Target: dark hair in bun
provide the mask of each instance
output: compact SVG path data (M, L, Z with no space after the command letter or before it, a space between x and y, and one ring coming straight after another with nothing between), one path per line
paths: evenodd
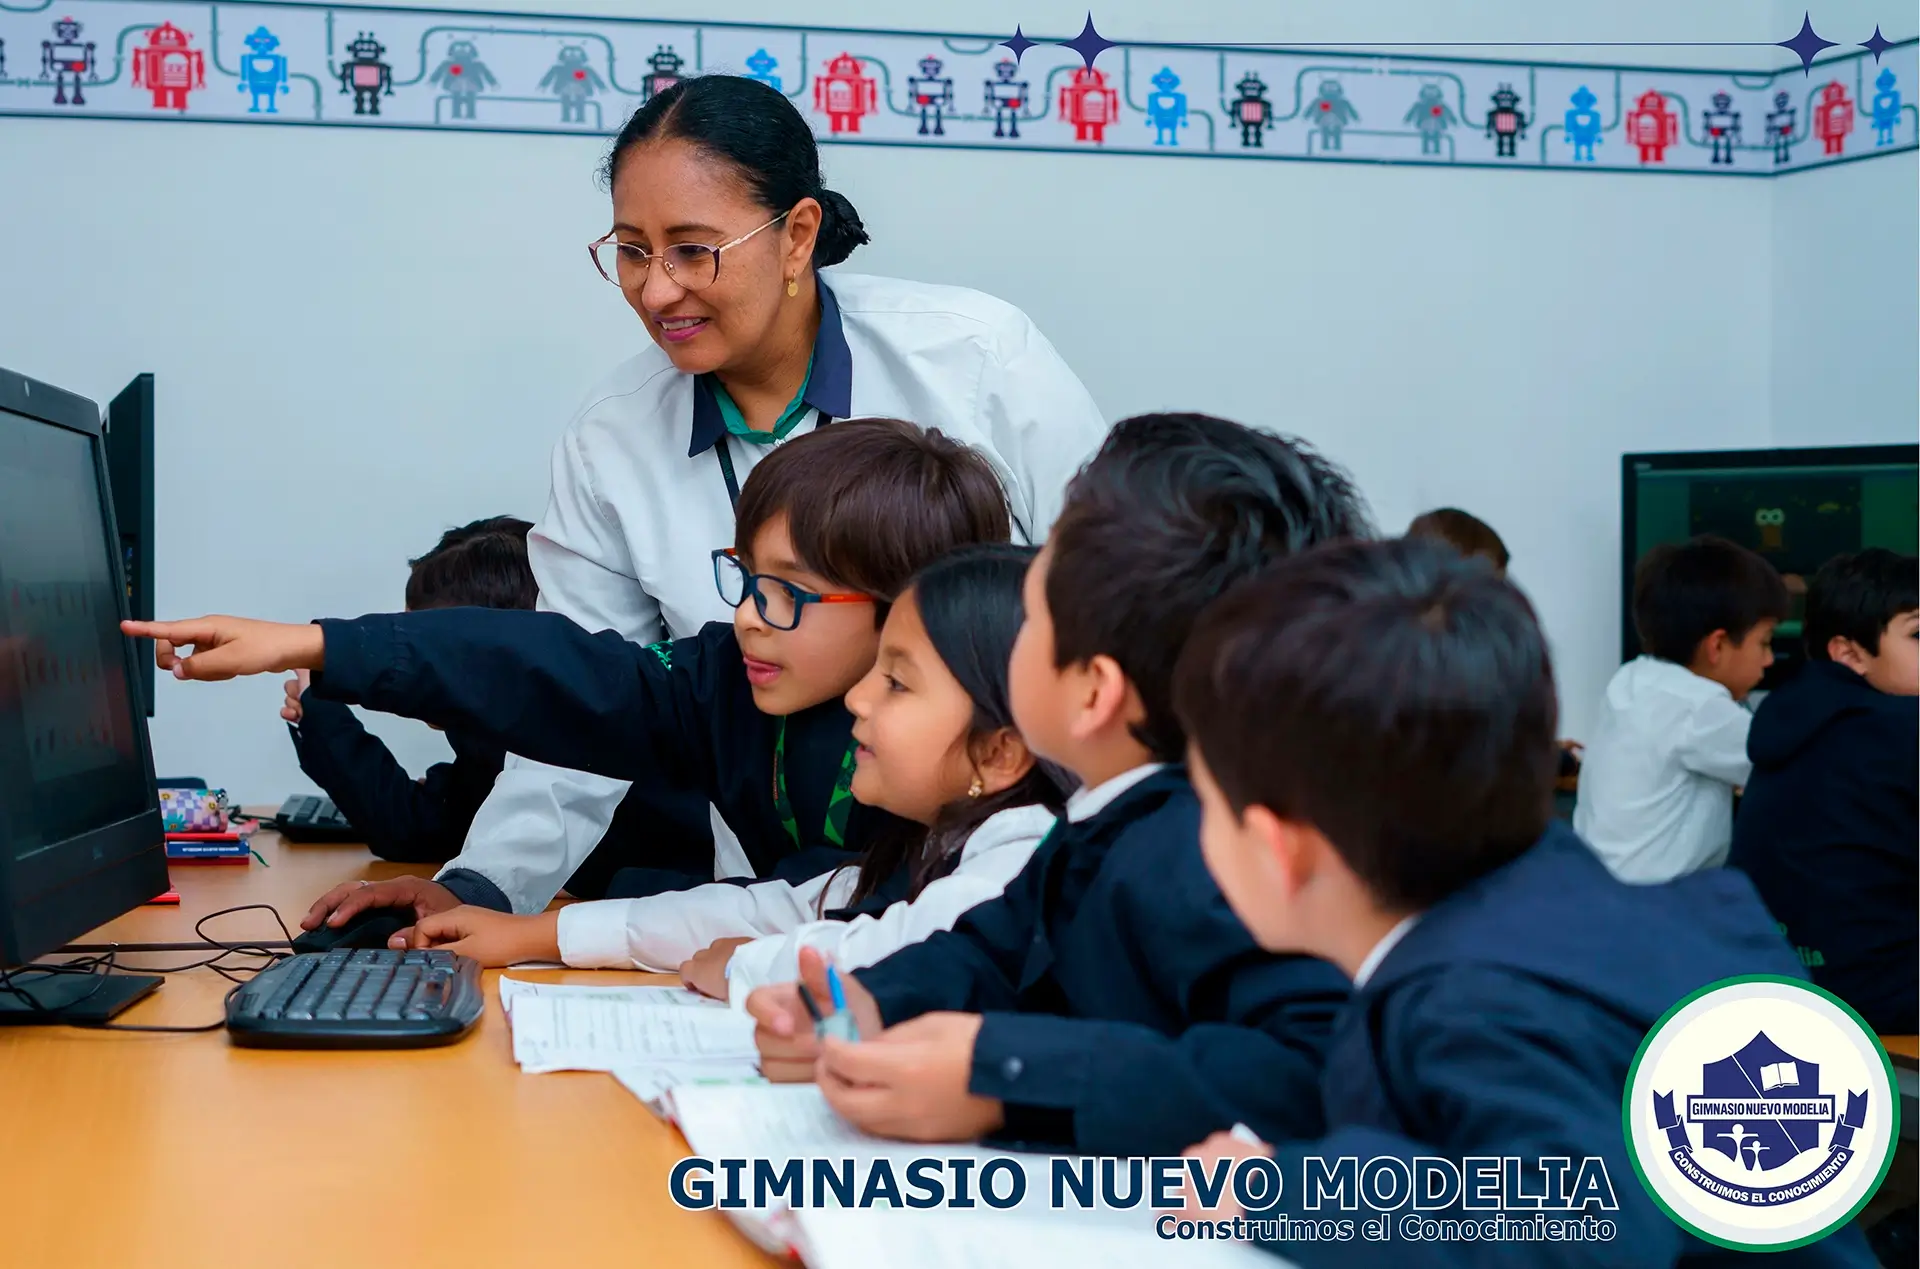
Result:
M823 209L813 254L816 268L839 264L870 238L856 210L844 196L824 187L816 141L805 119L784 94L759 80L715 73L682 80L648 100L621 128L603 168L603 178L610 186L625 154L636 145L653 140L676 139L689 141L731 164L770 213L787 211L806 198L814 198Z

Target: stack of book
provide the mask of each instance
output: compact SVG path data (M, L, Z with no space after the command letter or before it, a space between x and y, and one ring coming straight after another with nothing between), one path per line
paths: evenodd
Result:
M164 843L169 864L197 864L201 863L248 864L253 856L249 839L239 832L168 832Z

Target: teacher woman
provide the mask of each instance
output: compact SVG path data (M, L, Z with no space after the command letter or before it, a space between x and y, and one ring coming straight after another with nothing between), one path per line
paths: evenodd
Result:
M868 236L851 204L822 183L815 138L784 94L756 80L712 74L681 81L650 100L622 128L606 163L614 227L590 247L595 268L621 291L654 342L598 385L554 449L549 507L528 541L542 607L640 642L693 635L704 623L731 618L712 581L709 551L733 540L732 501L751 466L783 439L839 419L880 414L914 421L981 450L1003 480L1017 535L1039 542L1056 516L1068 479L1101 442L1107 427L1085 388L1022 311L989 296L959 288L818 270L844 261ZM465 902L526 913L541 911L600 841L628 785L510 757L462 848L434 882L406 879L336 889L314 905L304 924L378 905L412 906L419 917ZM720 872L743 872L744 858L714 816Z

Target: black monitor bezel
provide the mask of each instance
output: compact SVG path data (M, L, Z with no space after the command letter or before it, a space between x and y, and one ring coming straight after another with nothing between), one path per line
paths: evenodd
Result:
M1646 470L1681 469L1704 466L1750 468L1756 471L1797 466L1906 465L1920 466L1920 444L1877 445L1628 453L1621 457L1620 472L1622 517L1620 530L1622 662L1631 661L1641 654L1632 611L1634 572L1638 561L1633 527L1637 522L1637 473Z
M168 887L163 828L149 737L142 710L132 640L119 640L134 712L131 723L146 788L146 807L140 813L76 836L34 854L31 870L23 872L11 849L0 845L0 966L22 965L149 901ZM0 369L0 409L86 436L90 441L117 608L123 620L128 614L119 536L108 478L100 411L91 400L11 371Z

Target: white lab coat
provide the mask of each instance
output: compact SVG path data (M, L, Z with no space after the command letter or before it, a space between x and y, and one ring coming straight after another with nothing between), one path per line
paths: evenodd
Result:
M715 453L688 455L695 381L674 369L663 351L652 345L617 368L593 393L554 447L549 507L528 540L542 608L561 612L589 630L611 629L638 643L692 635L705 623L731 619L712 579L710 550L733 543L733 512ZM983 452L1002 479L1019 536L1041 541L1059 511L1067 482L1105 437L1106 425L1086 389L1023 312L974 290L831 272L821 275L836 301L851 368L850 417L891 416L932 427ZM477 874L502 892L516 912L540 912L598 844L629 785L511 757L469 830L462 852L441 871ZM716 813L716 877L750 874L744 855ZM766 449L733 443L729 450L741 481ZM817 425L817 413L797 427L796 434Z

